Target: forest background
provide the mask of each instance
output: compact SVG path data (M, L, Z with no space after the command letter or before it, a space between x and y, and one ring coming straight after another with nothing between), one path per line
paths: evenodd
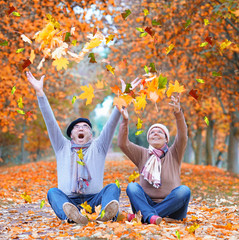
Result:
M26 78L25 71L31 71L37 79L45 74L44 89L59 124L64 133L67 126L72 120L80 116L89 117L93 123L96 136L109 116L98 113L106 111L103 103L112 102L127 106L130 113L130 139L136 143L146 146L145 142L147 129L152 123L159 122L164 124L169 128L172 142L176 132L174 116L168 105L171 95L181 92L181 105L187 121L189 138L184 162L203 165L216 165L235 173L239 173L239 88L238 1L228 0L201 1L197 0L153 1L126 1L122 0L76 1L67 0L61 1L28 1L0 1L0 54L1 64L0 87L0 165L21 164L42 159L48 159L53 153L42 116L39 110L35 93ZM138 76L141 80L137 87L132 89L130 84ZM113 141L113 149L117 152L117 132ZM120 79L124 80L126 87L122 92Z

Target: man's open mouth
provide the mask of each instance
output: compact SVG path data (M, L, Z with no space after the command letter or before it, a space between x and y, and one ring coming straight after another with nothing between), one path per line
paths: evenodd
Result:
M82 133L81 132L78 136L78 138L83 139L84 138L84 134Z

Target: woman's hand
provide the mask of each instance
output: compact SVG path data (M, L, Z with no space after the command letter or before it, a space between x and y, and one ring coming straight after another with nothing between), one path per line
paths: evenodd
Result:
M180 106L180 95L179 93L176 97L172 96L171 95L171 100L173 102L168 104L173 107L175 113L181 112L180 111L181 107Z

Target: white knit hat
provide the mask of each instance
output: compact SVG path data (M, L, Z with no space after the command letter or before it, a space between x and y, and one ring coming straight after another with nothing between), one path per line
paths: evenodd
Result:
M147 135L147 141L149 137L149 134L152 128L157 127L163 130L164 134L165 133L167 137L167 142L169 142L170 138L169 132L166 126L162 124L156 123L157 124L153 124L148 130Z

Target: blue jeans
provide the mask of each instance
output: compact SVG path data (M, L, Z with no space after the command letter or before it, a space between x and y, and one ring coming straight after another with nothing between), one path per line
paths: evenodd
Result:
M157 215L162 217L169 217L174 219L181 220L186 217L188 205L190 198L191 193L189 187L182 185L172 190L171 192L162 202L158 203L154 202L144 191L142 187L137 183L129 183L127 187L126 192L130 200L131 205L133 213L137 213L140 210L143 217L142 222L146 223L150 223L150 219L153 215Z
M48 201L58 218L62 220L66 220L67 218L63 210L63 205L65 202L69 202L73 204L78 207L79 211L83 208L79 206L86 201L92 208L92 212L95 212L95 207L99 205L101 205L101 212L110 201L115 200L119 201L119 198L121 190L122 189L118 188L116 184L112 183L104 187L99 193L95 194L89 194L85 195L81 194L77 195L78 196L70 197L68 196L59 189L57 188L52 188L48 191L47 195Z

